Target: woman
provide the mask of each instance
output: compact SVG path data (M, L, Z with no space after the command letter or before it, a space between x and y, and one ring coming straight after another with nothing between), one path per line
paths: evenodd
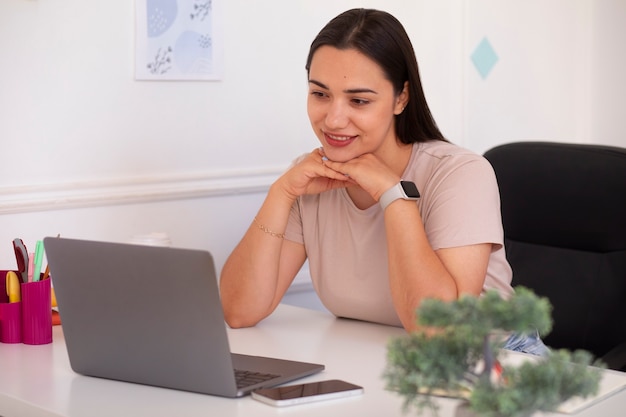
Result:
M307 108L312 127L322 146L300 158L272 185L260 210L243 238L223 267L220 284L226 319L231 327L253 326L274 310L303 264L308 259L313 284L323 304L337 316L401 326L410 331L416 329L415 309L425 297L453 300L464 294L480 295L483 290L496 289L505 297L512 293L510 268L505 258L498 188L492 168L484 158L450 143L442 135L432 117L425 99L411 42L400 22L386 12L355 8L341 14L327 24L312 43L306 65L309 88Z

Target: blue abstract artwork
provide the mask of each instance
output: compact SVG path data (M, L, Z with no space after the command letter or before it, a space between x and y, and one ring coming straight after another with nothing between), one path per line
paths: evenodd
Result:
M473 52L471 56L472 62L482 78L486 79L499 59L489 40L485 36Z
M219 20L216 16L219 0L136 0L136 35L135 78L142 80L216 80L220 78L221 66Z

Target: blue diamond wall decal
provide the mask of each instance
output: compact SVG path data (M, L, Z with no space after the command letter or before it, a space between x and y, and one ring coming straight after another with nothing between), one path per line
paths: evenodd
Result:
M471 59L475 67L483 79L486 79L489 74L497 62L498 61L498 57L490 43L486 37L478 44L471 56Z

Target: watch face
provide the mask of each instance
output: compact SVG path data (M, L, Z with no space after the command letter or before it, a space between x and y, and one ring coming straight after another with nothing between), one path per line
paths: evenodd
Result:
M401 181L400 183L407 197L412 198L419 198L420 196L419 192L414 182L408 181Z

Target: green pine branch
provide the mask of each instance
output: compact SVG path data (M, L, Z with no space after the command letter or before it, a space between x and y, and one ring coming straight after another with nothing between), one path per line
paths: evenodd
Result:
M453 302L446 302L432 299L424 300L417 312L420 326L440 329L429 336L424 332L417 332L389 341L387 367L383 375L388 389L398 392L404 399L404 410L415 407L418 411L426 407L436 410L436 404L432 395L444 394L467 398L472 410L483 417L521 417L537 410L552 411L562 402L576 395L584 396L593 395L598 388L600 376L599 363L594 363L596 368L591 367L592 356L583 350L572 353L563 350L553 352L537 361L529 361L516 368L505 368L498 384L491 379L493 365L498 361L505 334L512 332L548 334L552 326L551 305L547 299L538 297L530 290L518 287L515 294L508 300L502 299L496 291L489 291L481 297L465 296Z

